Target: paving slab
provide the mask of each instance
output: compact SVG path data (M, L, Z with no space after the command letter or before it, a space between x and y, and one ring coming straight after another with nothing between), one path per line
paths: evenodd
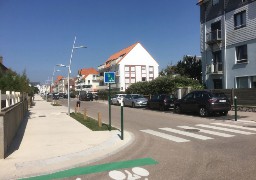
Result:
M0 179L17 179L25 177L35 176L80 166L88 164L110 155L129 145L133 139L133 135L129 132L124 132L125 140L120 140L120 131L116 130L108 131L92 131L66 114L66 107L60 106L52 106L50 102L44 101L38 94L35 98L35 106L30 107L27 119L25 118L17 135L10 149L10 153L8 157L4 159L0 159Z

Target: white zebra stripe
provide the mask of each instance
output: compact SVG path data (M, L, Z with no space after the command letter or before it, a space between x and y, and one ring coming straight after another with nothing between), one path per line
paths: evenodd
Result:
M152 130L148 129L146 130L140 130L143 132L153 135L169 140L180 143L181 142L189 142L190 140L185 139L174 136L159 132Z
M158 128L169 132L171 132L179 134L186 136L187 136L198 139L203 140L215 139L210 137L200 135L193 133L183 131L170 128Z
M195 125L198 126L208 128L220 130L230 132L241 134L246 135L250 135L254 134L254 133L243 131L231 129L220 127L207 125L199 124Z
M235 135L228 134L214 131L207 130L198 128L194 128L189 126L178 126L178 127L186 129L197 129L201 132L204 133L218 136L223 137L234 137Z
M254 131L256 131L256 129L251 128L247 127L245 127L234 125L227 124L217 123L210 123L212 124L222 126L235 128L240 129Z

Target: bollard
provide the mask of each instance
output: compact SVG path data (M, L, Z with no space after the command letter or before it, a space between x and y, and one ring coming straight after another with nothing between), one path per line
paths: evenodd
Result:
M234 99L235 111L235 121L237 121L237 97L235 95Z
M87 118L87 112L85 107L84 112L84 120L88 119Z
M102 119L101 114L102 113L98 112L98 126L101 127L102 127Z

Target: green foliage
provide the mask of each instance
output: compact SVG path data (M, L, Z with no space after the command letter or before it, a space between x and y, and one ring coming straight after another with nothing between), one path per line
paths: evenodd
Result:
M202 68L201 59L200 59L195 56L185 56L184 55L183 60L178 61L177 65L172 66L172 65L167 66L166 68L160 71L159 76L168 76L168 77L177 75L177 74L181 76L185 76L189 78L197 80L201 83L202 77Z
M184 56L183 59L178 62L175 68L175 71L176 73L181 75L182 76L186 76L193 79L198 80L201 84L202 74L202 68L201 59L198 59L195 55L194 57L190 56Z
M0 89L3 91L8 91L25 92L30 94L28 95L33 95L36 91L37 90L29 86L29 80L26 75L26 73L25 71L20 75L10 69L9 68L6 72L0 71Z
M126 91L126 93L135 93L147 95L152 94L159 94L161 93L166 94L175 93L176 89L179 87L190 87L193 89L203 89L203 87L199 82L199 81L191 79L186 77L176 76L177 77L169 76L161 76L149 82L140 82L132 84Z

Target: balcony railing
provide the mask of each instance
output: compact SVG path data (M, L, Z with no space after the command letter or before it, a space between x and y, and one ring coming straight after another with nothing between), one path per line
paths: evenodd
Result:
M206 69L207 74L223 74L223 66L222 62L216 62L218 63L213 63L207 66Z
M217 30L219 29L215 30L211 32L206 34L206 43L209 44L213 44L218 43L222 41L221 32L221 30Z

